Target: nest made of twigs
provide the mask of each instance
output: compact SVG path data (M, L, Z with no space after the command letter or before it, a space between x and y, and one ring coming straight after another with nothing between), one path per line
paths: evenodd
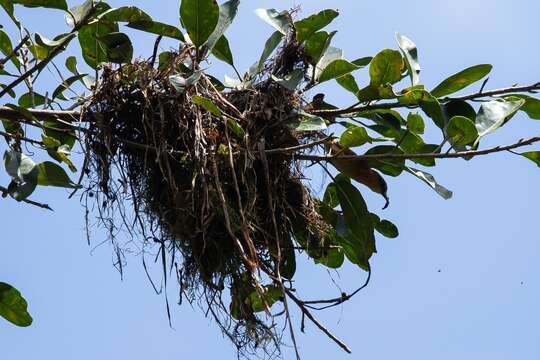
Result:
M195 62L193 52L186 48L170 57L168 62L156 69L152 61L140 61L114 69L110 67L104 69L100 85L89 102L84 107L83 116L91 124L86 141L88 183L86 194L94 198L101 222L106 226L112 239L123 229L134 239L142 239L142 244L158 244L164 267L174 268L181 286L181 292L191 300L202 299L222 328L239 348L249 344L255 348L264 338L276 341L269 328L258 319L253 308L243 300L247 291L265 292L257 275L263 270L274 283L277 276L287 278L288 262L294 261L295 233L301 232L303 239L321 249L327 227L316 210L308 189L304 188L299 164L286 154L267 155L267 150L285 148L301 144L309 135L295 132L289 125L301 104L300 96L270 80L270 73L304 65L295 51L285 49L280 53L296 56L293 60L275 59L275 68L253 86L243 90L222 90L212 79L197 68L186 66ZM187 78L196 72L201 78L193 85L180 90L171 83L170 75ZM222 304L221 295L226 289L232 296L230 308ZM219 110L201 106L201 99L207 100Z

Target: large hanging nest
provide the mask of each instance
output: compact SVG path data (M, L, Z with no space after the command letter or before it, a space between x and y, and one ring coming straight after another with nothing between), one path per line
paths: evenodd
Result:
M277 76L305 67L300 50L294 41L289 41L267 65L264 73L246 89L225 90L198 67L194 48L187 46L156 68L153 61L141 61L115 69L104 69L100 85L84 108L83 117L91 124L86 141L88 182L86 195L95 199L101 222L108 230L113 240L120 231L129 232L130 238L143 240L143 246L157 245L165 277L171 272L175 273L181 285L180 295L204 305L239 349L255 349L263 342L279 345L279 333L272 325L256 316L256 312L267 311L275 301L284 301L283 279L292 278L295 266L294 250L296 245L311 251L325 251L328 226L317 211L308 189L303 185L299 164L286 154L268 151L296 146L313 139L313 133L296 132L290 124L298 119L298 111L303 105L300 95L271 80L271 75ZM223 292L231 297L224 304Z

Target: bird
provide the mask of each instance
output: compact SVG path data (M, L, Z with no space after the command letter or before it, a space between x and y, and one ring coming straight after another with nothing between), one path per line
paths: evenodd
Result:
M324 101L325 96L326 95L322 93L318 93L313 97L311 102L306 105L303 110L308 113L319 110L334 110L339 108ZM328 121L330 123L335 123L335 116L323 115L321 117Z
M370 167L367 160L356 158L340 158L340 156L358 156L354 151L339 144L339 141L335 138L328 140L325 144L327 155L336 156L328 161L341 173L358 182L366 186L375 193L382 195L386 202L383 208L384 210L388 207L390 202L387 194L388 188L387 184L383 177L376 171Z

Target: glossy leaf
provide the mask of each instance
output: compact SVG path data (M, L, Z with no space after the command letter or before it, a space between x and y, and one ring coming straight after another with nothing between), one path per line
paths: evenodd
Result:
M387 220L381 220L378 215L371 213L373 214L370 214L376 231L382 235L388 238L397 238L399 235L399 231L396 225L391 222Z
M37 165L39 171L38 180L38 184L42 186L50 186L68 188L79 188L76 184L72 182L67 174L62 167L50 161L46 161L41 163Z
M152 18L146 13L142 10L134 6L125 6L118 8L110 9L103 13L98 17L100 21L121 22L149 21L152 21Z
M67 100L64 96L63 94L65 90L69 89L72 84L83 79L88 76L85 74L78 74L80 75L75 75L68 78L63 81L62 82L54 91L52 97L53 100L57 98L58 98L62 100Z
M291 122L291 126L297 131L318 131L325 130L327 127L325 120L319 117L313 116L311 115L307 116L307 114L302 120Z
M255 12L257 16L267 23L273 27L282 34L285 35L288 33L290 26L290 16L287 11L279 12L274 9L256 9Z
M219 108L209 99L199 96L193 96L192 99L193 103L200 106L210 113L218 117L222 115L222 114Z
M22 327L26 327L32 324L33 320L27 309L28 305L26 301L18 290L6 283L0 281L0 316L17 326Z
M349 74L356 69L360 68L344 59L337 59L328 64L321 73L318 79L320 83L343 76Z
M515 101L490 101L482 104L476 118L476 126L480 137L481 137L493 132L509 120L525 103L525 99L520 99Z
M451 140L453 144L460 145L466 145L471 143L475 141L478 137L478 132L476 127L472 120L468 118L461 116L453 116L450 120L446 128L446 134Z
M187 78L182 77L184 76L178 75L173 75L169 76L169 81L173 87L174 87L177 92L182 93L184 92L186 88L198 82L201 76L201 72L195 72Z
M407 119L407 129L413 133L418 134L423 134L425 130L425 126L423 118L418 114L416 113L409 113Z
M76 34L62 34L58 36L53 40L48 39L42 35L36 32L35 36L35 40L37 44L43 47L50 49L57 47L61 45L66 45L70 40L76 36Z
M266 42L264 49L259 59L256 63L251 66L248 72L248 78L252 78L259 74L263 69L266 61L274 51L280 43L283 37L283 36L280 32L276 31L269 38Z
M26 7L41 7L57 9L63 10L67 10L68 8L67 4L65 0L12 0L13 3L22 5Z
M11 40L8 35L4 31L0 30L0 52L1 52L6 56L10 56L13 50L13 48ZM19 67L21 66L20 61L19 61L17 56L11 56L11 61L15 66Z
M180 41L185 41L184 37L181 31L177 27L167 24L155 21L135 21L127 24L126 26L131 28L150 33L179 40Z
M483 64L470 67L462 71L451 76L442 82L431 91L432 95L437 98L452 94L480 80L490 73L492 69L492 65L487 64Z
M119 64L124 63L130 63L132 59L133 55L133 47L131 41L127 35L123 33L117 32L109 33L102 36L98 37L99 42L105 47L106 59L110 62Z
M70 9L68 13L65 16L66 23L72 28L73 28L88 16L89 16L93 10L94 2L93 0L88 0L83 3Z
M528 151L530 152L526 152L519 154L526 158L532 161L539 167L540 167L540 151Z
M400 52L390 49L386 49L377 54L371 61L369 73L372 85L380 85L393 84L397 82L401 79L401 74L404 66L402 57Z
M297 42L301 43L306 40L312 35L332 22L339 14L338 12L332 9L327 9L296 22L294 24L296 31Z
M233 55L230 48L229 43L226 37L222 36L213 47L212 50L212 54L218 59L223 61L232 66L234 63Z
M45 96L35 92L33 93L28 92L20 96L18 101L18 105L24 108L31 108L39 106L44 104L49 101L48 100Z
M342 50L334 47L328 47L324 54L318 62L315 67L314 77L317 82L320 78L325 69L332 63L337 60L342 60L343 56Z
M96 22L82 27L78 34L78 38L81 48L84 60L91 68L96 69L99 63L108 61L107 56L106 49L97 39L111 33L118 32L118 25L115 23L106 23L100 24ZM104 3L100 3L100 5L96 10L96 16L110 9L111 7Z
M358 126L353 125L347 128L342 134L339 141L340 145L350 148L351 147L356 147L364 145L366 143L371 142L371 138L368 134L365 128Z
M354 237L355 242L352 244L359 250L358 253L363 253L365 257L363 261L367 261L376 250L375 246L374 227L366 204L360 192L350 182L346 176L338 175L335 180L336 187L339 200L343 213L344 220L347 227Z
M540 120L540 99L535 98L528 95L520 94L513 94L505 98L505 99L513 101L520 99L526 100L520 110L524 112L532 119Z
M301 69L295 69L291 73L287 75L282 79L276 77L276 76L272 75L272 79L282 86L292 91L296 90L297 88L303 80L304 78L304 71Z
M311 36L305 43L305 52L308 60L311 65L315 66L320 60L330 45L332 39L336 33L336 31L329 33L322 31L320 31Z
M404 169L404 159L386 159L384 160L369 160L370 167L374 168L378 170L387 175L391 176L396 177L400 175ZM403 154L402 150L393 145L380 145L372 148L367 151L365 155L372 154Z
M212 51L212 50L218 43L222 38L228 28L232 23L237 13L240 2L240 0L230 0L220 5L219 10L219 19L216 27L208 39L206 46L208 50Z
M448 190L443 186L437 183L434 177L430 174L421 170L409 167L406 167L407 172L408 172L421 180L434 190L442 197L445 199L450 199L453 195L452 191Z
M356 95L358 93L359 89L358 85L353 75L349 74L346 74L346 75L339 77L336 79L337 83L343 87L345 89Z
M418 53L416 45L409 38L398 33L396 33L396 38L399 46L403 54L405 61L407 67L411 78L411 82L413 86L417 85L419 82L419 75L421 71L421 68L418 61Z
M198 47L203 45L214 31L219 21L219 7L216 0L182 0L180 10L180 19L190 38L193 44Z
M12 179L12 181L8 187L8 192L15 200L20 201L31 195L37 186L38 169L34 161L24 154L12 150L4 152L4 165L7 173Z

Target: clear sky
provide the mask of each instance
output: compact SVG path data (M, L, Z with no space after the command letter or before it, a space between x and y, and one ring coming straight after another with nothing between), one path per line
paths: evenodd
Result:
M454 198L446 202L413 177L387 178L392 204L382 215L399 225L401 236L395 240L378 239L378 251L372 262L374 272L370 286L347 304L319 315L321 320L353 349L353 355L345 354L309 323L305 335L296 331L303 359L413 359L417 360L506 359L540 359L540 280L540 253L538 212L540 171L532 162L505 153L466 162L462 160L441 161L432 172L440 182L455 192ZM123 282L112 265L112 248L106 245L91 251L104 237L96 232L92 246L87 246L83 221L84 211L77 200L68 201L64 189L40 189L32 196L51 205L56 211L52 213L0 198L0 279L18 287L29 302L35 324L22 330L0 320L0 350L2 359L19 360L48 359L234 359L234 349L197 307L175 306L175 287L169 289L174 329L168 326L163 296L155 295L142 269L140 256L129 257ZM416 0L402 1L306 0L303 9L305 16L325 8L338 8L342 14L329 28L340 30L334 41L350 59L373 55L383 48L396 48L393 32L398 31L414 40L419 47L423 81L429 89L447 76L472 65L489 62L495 65L488 88L540 81L540 29L538 0L458 0L448 1ZM240 70L245 69L257 59L271 28L253 15L254 8L265 7L289 8L301 2L244 0L237 21L227 33ZM308 263L304 260L296 277L299 291L309 298L318 294L339 295L331 284L326 270ZM66 29L60 11L20 10L30 29L51 37ZM519 114L498 134L486 138L482 145L509 143L523 136L540 133L540 124ZM178 24L178 1L114 1L109 1L114 7L136 3L160 21ZM348 265L339 274L339 283L345 291L363 283L365 272ZM134 33L137 54L148 54L153 45L153 37ZM328 101L344 104L343 91L330 84L325 89ZM381 199L363 190L370 207L380 212ZM232 71L217 63L215 73L232 75ZM8 24L7 15L1 13L0 24ZM43 89L52 90L53 83L43 82ZM6 175L1 172L0 183L7 185ZM293 358L289 349L285 349L286 358ZM358 73L359 79L366 79L364 71ZM319 182L322 176L315 172L314 179ZM164 51L172 43L162 43Z

